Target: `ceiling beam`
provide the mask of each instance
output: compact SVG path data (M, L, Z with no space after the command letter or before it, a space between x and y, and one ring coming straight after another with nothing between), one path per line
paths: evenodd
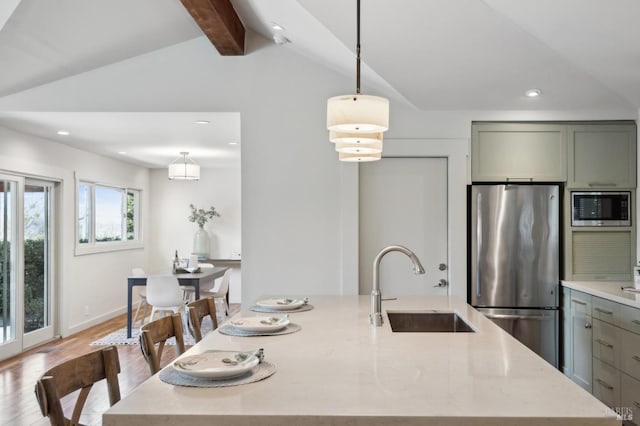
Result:
M216 48L221 55L244 55L245 28L234 10L230 0L181 0L182 4L187 10L201 29Z

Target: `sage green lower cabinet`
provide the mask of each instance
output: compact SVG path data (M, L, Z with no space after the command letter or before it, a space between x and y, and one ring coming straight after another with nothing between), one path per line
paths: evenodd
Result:
M601 401L621 415L628 425L631 418L634 424L640 425L640 309L584 293L576 290L563 287L564 333L563 343L564 347L563 372L575 382L590 392ZM591 348L585 348L584 341L588 336L591 340Z
M565 348L566 366L566 373L576 383L588 391L592 393L592 365L593 361L592 352L592 327L591 304L591 296L572 289L568 295L569 313L568 317L569 321L564 323L569 327L565 331L565 341L570 347Z
M620 378L619 371L614 367L595 358L593 359L593 395L603 402L609 407L613 408L620 407Z
M632 418L635 424L640 424L640 381L624 373L620 373L621 381L621 408L627 409L631 409L632 414Z
M562 344L561 351L562 355L561 360L561 371L568 377L572 376L573 355L572 354L572 340L571 325L572 321L571 316L571 289L566 287L562 287Z

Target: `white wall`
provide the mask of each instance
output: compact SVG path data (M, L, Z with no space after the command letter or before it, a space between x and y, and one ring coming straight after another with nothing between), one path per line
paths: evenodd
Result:
M58 334L67 335L110 318L117 313L122 313L126 302L126 278L134 266L145 265L147 261L147 252L142 249L76 256L74 252L75 244L75 185L74 172L78 177L121 186L127 186L142 190L142 203L147 204L149 200L149 175L147 169L92 154L42 139L19 133L0 127L0 171L55 180L60 182L59 212L56 254L59 260L54 292L59 309L56 313L59 321ZM89 311L89 315L85 315L85 306ZM143 221L147 220L149 216L143 215Z
M353 76L344 76L299 56L284 46L250 46L248 55L241 57L219 57L205 38L200 38L15 95L0 99L0 108L19 110L62 110L117 111L127 104L132 111L240 111L242 119L242 303L250 303L263 294L340 294L352 292L357 286L357 216L357 203L351 195L357 188L357 165L339 163L325 128L326 101L328 97L353 92ZM444 111L422 112L392 102L390 128L385 139L470 140L471 120L555 120L636 119L638 111ZM467 180L467 168L454 170L456 180ZM154 263L176 244L168 244L154 255ZM455 220L452 226L465 227L464 221ZM166 231L154 225L153 233Z
M239 168L202 168L200 181L182 181L168 180L166 168L151 170L151 185L149 210L150 214L149 229L153 230L153 244L148 246L149 256L149 270L161 270L170 267L176 249L181 257L186 258L193 250L193 238L198 225L187 220L191 212L189 205L193 204L198 208L208 208L213 205L221 216L211 219L204 227L210 237L210 258L223 259L232 258L233 254L241 252L241 181ZM230 281L230 302L237 303L241 302L241 276L239 268L234 268Z

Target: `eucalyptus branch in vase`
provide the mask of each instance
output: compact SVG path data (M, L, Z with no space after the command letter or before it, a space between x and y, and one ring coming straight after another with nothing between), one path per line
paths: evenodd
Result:
M190 204L191 212L188 218L189 222L196 222L201 230L207 222L214 217L220 217L220 214L216 211L215 207L211 206L209 210L200 209L196 208L193 204Z

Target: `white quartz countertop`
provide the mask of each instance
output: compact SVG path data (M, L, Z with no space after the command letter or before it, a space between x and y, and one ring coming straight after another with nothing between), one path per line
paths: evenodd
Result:
M310 300L314 310L289 315L290 321L302 327L301 331L288 335L256 337L231 337L213 331L183 356L213 349L246 350L264 347L265 359L277 366L277 372L265 380L245 385L221 388L193 388L170 385L153 376L108 410L102 419L105 426L187 424L191 426L219 424L227 426L334 425L367 426L390 425L528 425L618 425L615 415L603 404L461 300L442 297L405 296L393 301L383 301L384 325L378 329L369 325L370 300L368 296L313 296ZM476 333L393 333L389 325L385 310L434 310L455 311L475 328ZM244 310L241 315L266 315Z
M640 308L640 293L623 291L622 288L634 287L634 283L630 281L561 281L562 286L577 290L592 295L637 308Z

